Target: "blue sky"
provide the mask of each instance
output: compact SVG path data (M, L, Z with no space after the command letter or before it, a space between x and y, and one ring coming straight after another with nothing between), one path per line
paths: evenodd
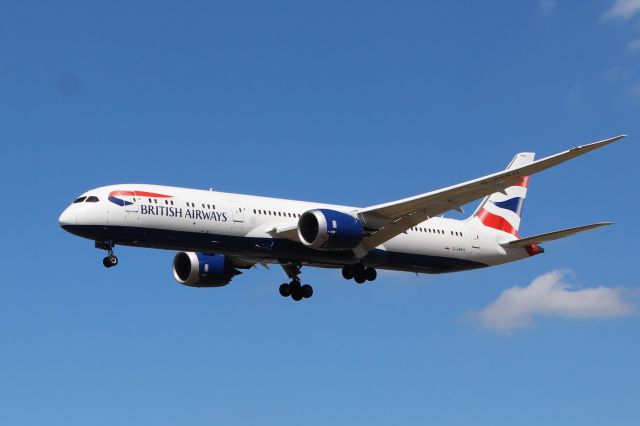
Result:
M514 1L490 2L188 2L3 2L0 18L0 131L3 190L5 195L0 312L0 423L16 425L209 424L249 425L404 424L537 424L633 425L640 414L638 315L637 237L640 77L640 1ZM520 233L526 235L603 220L615 221L614 226L548 244L544 255L506 266L438 277L383 273L373 285L359 286L343 280L338 271L305 269L303 279L316 287L313 299L297 304L276 295L285 274L277 268L252 270L221 289L195 289L178 286L170 274L171 252L119 248L120 266L106 271L100 263L104 253L58 228L57 216L74 197L90 188L118 182L144 182L367 206L423 192L503 169L516 152L533 150L542 155L624 132L631 136L622 142L532 178ZM528 307L524 327L497 328L479 319L515 286L529 289L521 303L532 303L532 282L550 272L555 295L598 288L630 309L596 317Z

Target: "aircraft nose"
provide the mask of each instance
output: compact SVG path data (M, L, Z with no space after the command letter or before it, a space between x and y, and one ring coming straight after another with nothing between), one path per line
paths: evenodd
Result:
M74 212L70 211L70 208L66 208L62 213L59 218L59 224L63 229L66 226L76 225L77 224L77 220L76 215Z

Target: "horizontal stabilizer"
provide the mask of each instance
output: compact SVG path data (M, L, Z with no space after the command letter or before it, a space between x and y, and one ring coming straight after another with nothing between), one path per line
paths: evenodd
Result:
M534 236L511 241L502 245L506 247L526 247L530 245L558 239L573 235L585 231L613 224L610 222L603 222L560 230L541 234Z

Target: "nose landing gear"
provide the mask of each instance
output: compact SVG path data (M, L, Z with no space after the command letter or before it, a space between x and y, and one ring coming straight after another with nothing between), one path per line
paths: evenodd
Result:
M117 257L115 255L111 254L103 258L103 265L108 268L112 267L117 265L119 261Z
M107 256L103 260L103 265L108 268L112 267L117 265L119 261L117 257L113 253L113 249L114 245L112 241L107 242L95 241L95 247L99 249L105 250L108 252Z

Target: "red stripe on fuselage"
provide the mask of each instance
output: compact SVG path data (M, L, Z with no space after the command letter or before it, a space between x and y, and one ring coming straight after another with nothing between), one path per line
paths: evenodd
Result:
M119 196L117 195L126 196L137 196L157 198L173 198L173 196L156 193L143 191L135 191L119 190L110 192L109 196Z

